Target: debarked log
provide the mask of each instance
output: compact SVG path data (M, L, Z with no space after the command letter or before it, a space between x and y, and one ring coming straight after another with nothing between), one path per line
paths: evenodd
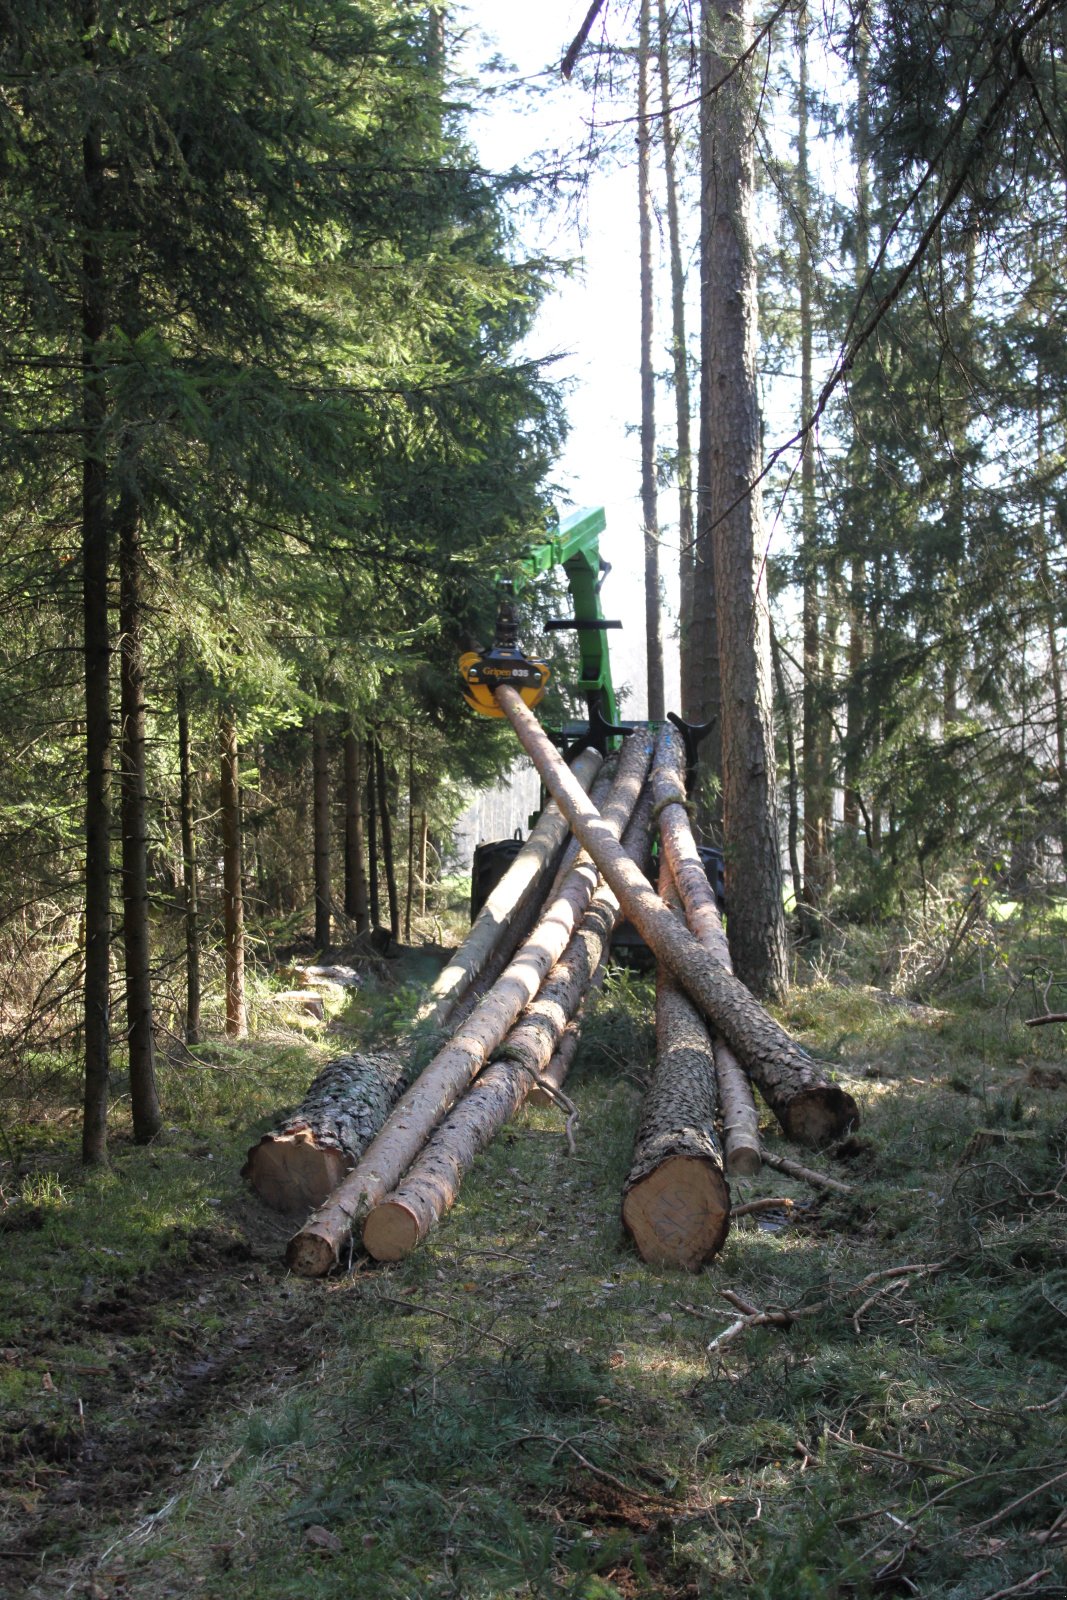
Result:
M267 1206L290 1215L303 1214L321 1204L353 1167L380 1128L407 1081L409 1067L400 1057L387 1053L341 1055L332 1060L315 1079L300 1106L250 1148L242 1174Z
M656 1011L656 1062L653 1078L645 1098L631 1168L623 1187L623 1221L641 1257L650 1264L698 1271L721 1249L729 1228L730 1196L715 1128L717 1109L716 1077L711 1041L702 1017L661 962L657 972ZM677 903L666 858L661 862L660 893L667 904Z
M583 853L570 874L562 892L547 907L543 917L495 986L405 1093L356 1167L289 1243L286 1258L291 1270L305 1276L322 1276L334 1268L356 1222L395 1188L429 1137L535 995L586 910L598 880L597 870ZM651 740L636 733L626 742L602 821L609 836L616 840L635 804L646 775L651 755Z
M715 1024L753 1079L790 1138L816 1146L826 1144L859 1123L859 1112L853 1097L839 1085L831 1083L814 1060L782 1029L735 976L725 971L672 913L608 830L589 797L576 785L536 720L516 691L503 685L494 694L550 792L568 817L571 827L618 896L623 910L661 962L666 964L700 1010Z
M484 1070L429 1139L398 1187L370 1210L363 1227L363 1245L370 1255L381 1261L398 1261L413 1250L454 1203L465 1175L503 1125L516 1115L533 1087L546 1081L559 1088L548 1075L570 1024L600 971L619 912L618 899L602 881L576 930L536 996L500 1046L495 1060ZM648 849L651 801L647 786L624 836L624 846L642 860Z

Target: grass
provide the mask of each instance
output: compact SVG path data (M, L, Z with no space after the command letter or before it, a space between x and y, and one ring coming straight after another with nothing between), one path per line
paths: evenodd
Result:
M649 983L625 972L611 977L568 1087L581 1109L577 1157L568 1156L557 1111L530 1110L485 1153L442 1226L407 1263L310 1284L288 1279L279 1261L286 1229L245 1196L236 1175L246 1148L278 1106L296 1098L327 1047L294 1034L206 1052L211 1064L169 1066L162 1084L170 1129L149 1151L116 1139L113 1170L83 1176L73 1162L69 1120L19 1125L19 1160L3 1167L5 1280L0 1316L0 1461L9 1548L33 1525L32 1558L14 1567L25 1594L302 1598L626 1600L712 1596L783 1600L918 1594L933 1600L983 1600L1006 1589L1047 1600L1067 1593L1061 1532L1067 1366L1067 1086L1055 1087L1064 1058L1062 1029L1025 1030L1015 1003L982 1006L950 994L933 1009L893 1005L876 989L821 980L792 992L782 1020L841 1074L863 1104L864 1127L825 1163L854 1193L828 1198L768 1172L737 1192L791 1197L793 1210L736 1222L719 1261L698 1277L654 1273L639 1262L620 1231L618 1199L650 1059ZM787 1327L752 1327L714 1352L707 1345L735 1319L724 1287L761 1307L820 1308ZM406 997L363 991L345 1016L353 1037L374 1037L403 1014ZM902 1265L949 1263L940 1270L850 1293L868 1275Z

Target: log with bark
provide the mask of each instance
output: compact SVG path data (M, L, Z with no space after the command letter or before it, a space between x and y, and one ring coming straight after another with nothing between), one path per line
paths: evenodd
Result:
M660 731L652 779L663 852L684 907L689 928L714 961L732 975L733 964L715 897L692 833L685 797L685 755L681 735L669 724ZM736 1177L756 1175L761 1167L759 1120L748 1075L726 1041L716 1035L712 1040L723 1128L727 1172Z
M516 1115L535 1084L559 1088L547 1074L575 1014L600 971L619 912L619 902L602 880L577 928L538 993L506 1037L491 1065L485 1069L431 1136L397 1188L369 1211L363 1226L363 1247L377 1260L396 1261L409 1254L454 1203L465 1175L502 1126ZM624 836L623 846L639 860L647 855L651 818L651 797L647 785ZM574 1047L557 1067L564 1075Z
M624 911L660 961L666 964L700 1010L714 1023L755 1082L790 1138L816 1146L829 1142L859 1123L859 1111L850 1093L828 1080L816 1062L774 1021L739 980L716 963L689 930L672 913L618 843L588 797L573 780L534 717L515 690L503 685L494 693L548 789L569 820L572 829L616 893Z
M480 910L467 937L434 982L419 1016L435 1026L444 1024L471 983L506 943L507 933L522 916L525 909L537 903L538 895L550 881L569 833L565 818L554 803L547 805L524 844ZM601 758L595 750L581 751L571 769L583 789L588 789L600 768Z
M332 1060L314 1081L301 1105L250 1149L242 1174L267 1205L288 1215L303 1214L322 1203L352 1168L377 1132L408 1081L409 1066L397 1056L387 1053L342 1055Z
M571 871L563 892L552 901L538 925L494 987L403 1096L359 1164L289 1243L286 1260L293 1271L305 1276L324 1276L336 1263L356 1221L395 1188L433 1130L444 1117L537 992L545 976L558 959L591 900L599 874L584 856ZM637 732L626 742L601 825L616 844L642 788L651 755L651 739ZM570 778L579 794L585 795L576 779Z
M657 1056L654 1075L643 1106L631 1168L623 1187L623 1221L642 1259L653 1265L698 1271L720 1251L729 1229L730 1196L714 1126L719 1105L711 1040L702 1017L661 962L657 972L656 1015ZM661 861L659 888L662 899L680 917L680 905L665 856Z

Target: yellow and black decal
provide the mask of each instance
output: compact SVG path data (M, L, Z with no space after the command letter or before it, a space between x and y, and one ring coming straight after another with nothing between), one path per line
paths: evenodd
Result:
M482 716L499 717L505 715L494 698L494 689L505 684L516 689L527 706L533 708L541 701L550 676L550 668L543 662L529 659L513 649L498 646L486 652L468 652L460 657L459 668L463 694L469 706Z

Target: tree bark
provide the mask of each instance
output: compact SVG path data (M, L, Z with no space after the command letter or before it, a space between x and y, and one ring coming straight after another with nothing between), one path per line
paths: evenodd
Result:
M466 939L434 982L420 1016L436 1027L444 1024L473 981L479 976L515 921L544 894L568 835L567 822L555 804L547 805L522 848L483 905ZM587 790L601 767L600 754L588 749L577 757L572 768L581 786Z
M787 754L787 849L794 900L805 932L812 937L810 925L805 918L803 905L804 888L799 857L799 802L800 778L796 753L796 744L789 690L781 659L781 653L772 623L770 637L773 672L781 722L785 735Z
M413 742L409 731L408 766L408 819L407 864L404 923L404 934L405 942L410 945L411 938L415 869L415 815L416 817Z
M179 793L180 822L182 846L184 917L186 961L186 1006L185 1039L187 1044L194 1045L200 1042L201 1016L201 989L199 935L198 876L195 836L191 745L187 690L180 676L184 669L183 660L178 661L177 709L180 784Z
M787 985L785 931L778 835L765 548L760 488L761 442L756 379L757 337L757 280L752 228L754 197L753 133L746 71L737 66L751 32L752 0L704 0L705 42L716 88L711 109L708 275L711 286L710 372L707 391L710 420L709 503L717 611L722 733L723 829L730 946L738 976L761 997L781 996Z
M322 711L317 711L312 719L312 822L315 918L314 943L321 953L329 950L331 942L331 805L328 718ZM317 685L316 694L321 700L322 688Z
M534 999L505 1038L489 1067L485 1068L425 1144L398 1187L370 1211L363 1228L363 1245L376 1260L398 1260L409 1254L454 1203L466 1173L502 1126L514 1117L530 1093L545 1077L604 960L619 912L619 902L609 887L601 881L577 928ZM622 848L642 861L648 852L651 818L651 797L646 784L628 825Z
M657 970L656 1013L657 1057L653 1079L644 1101L631 1167L623 1187L622 1219L642 1259L654 1265L698 1271L720 1251L729 1229L730 1198L715 1130L718 1102L712 1044L702 1018L675 982L663 964ZM661 858L659 894L677 915L678 900L666 857Z
M131 1107L134 1135L137 1143L147 1143L159 1132L162 1122L155 1077L148 887L145 751L145 715L142 622L142 559L139 509L124 496L119 513L120 643L120 811L122 842L123 937Z
M421 814L421 823L419 857L420 916L425 917L427 910L428 843L428 816L424 809Z
M367 741L367 823L369 903L371 928L381 926L377 809L377 781L375 767L375 739L373 733Z
M496 985L406 1093L360 1163L329 1200L290 1242L286 1258L291 1269L305 1276L323 1276L335 1263L355 1219L377 1204L395 1187L428 1138L537 992L592 898L599 877L593 864L580 856L560 895L551 902L536 929ZM636 802L651 756L651 740L638 732L627 741L601 826L618 848L618 835ZM578 794L589 800L568 770L568 778Z
M530 711L512 688L505 686L496 690L496 697L545 784L569 820L572 831L592 857L619 898L623 911L701 1010L714 1022L748 1071L790 1138L816 1145L828 1142L859 1122L858 1109L850 1094L826 1080L816 1063L798 1046L755 1000L743 984L714 961L691 933L678 921L625 853L590 799L573 780Z
M107 396L101 349L108 330L104 265L98 242L101 225L105 171L99 128L91 123L84 137L82 150L85 217L82 252L81 369L83 440L81 499L81 533L86 750L85 831L85 1075L81 1158L87 1164L104 1164L107 1159L107 1112L110 1059L110 946L111 932L110 855L111 716L108 596L109 538L105 444ZM84 51L89 65L95 65L97 0L87 0L82 9Z
M344 738L345 848L345 912L354 922L357 936L367 933L370 927L368 888L365 859L359 745L353 721L350 714Z
M376 735L374 743L383 868L385 873L390 921L390 934L394 943L400 943L400 919L389 796L386 774L384 751L380 738Z
M225 712L220 717L221 768L220 775L220 812L223 858L223 912L225 955L226 1013L226 1033L229 1038L242 1039L248 1035L244 974L244 923L238 744L236 724L231 713Z
M380 1128L409 1079L410 1065L396 1056L382 1052L371 1054L348 1054L335 1058L315 1079L300 1105L250 1149L242 1174L268 1206L290 1215L303 1214L323 1203L357 1161Z
M638 79L638 171L639 219L641 444L641 492L645 574L646 672L648 718L653 721L664 720L664 669L661 630L661 606L659 560L659 539L656 472L655 386L652 349L653 333L652 214L650 175L651 136L648 109L650 62L650 0L640 0Z

